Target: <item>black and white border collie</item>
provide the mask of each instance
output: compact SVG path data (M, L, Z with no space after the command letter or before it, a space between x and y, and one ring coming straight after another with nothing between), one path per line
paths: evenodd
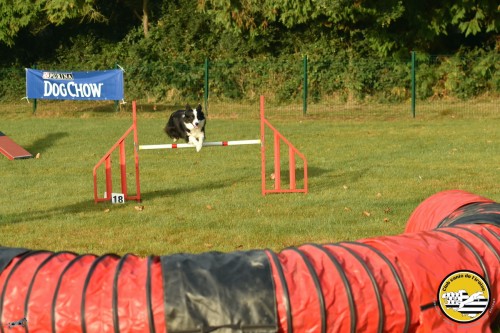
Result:
M187 142L195 146L198 153L201 149L205 138L205 126L206 120L200 103L196 109L192 109L188 104L185 110L177 110L171 114L164 130L170 138L172 138L175 142L181 138Z

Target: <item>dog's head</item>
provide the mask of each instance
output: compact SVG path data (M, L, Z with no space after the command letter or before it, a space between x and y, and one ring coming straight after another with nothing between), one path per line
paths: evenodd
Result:
M192 109L189 105L186 105L186 109L184 112L183 116L183 120L187 128L190 130L194 129L199 127L202 128L205 122L205 117L203 111L202 113L202 108L201 104L199 104L196 109Z

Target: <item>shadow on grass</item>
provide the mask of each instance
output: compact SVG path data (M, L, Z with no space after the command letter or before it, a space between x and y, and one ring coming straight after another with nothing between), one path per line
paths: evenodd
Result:
M107 208L111 207L115 210L122 209L130 209L130 205L136 204L135 200L124 205L115 205L107 202L96 204L93 199L89 199L65 206L55 207L44 210L32 210L9 214L0 215L0 226L7 224L25 222L36 222L44 219L57 220L69 214L94 213L103 211ZM142 203L146 203L157 198L166 198L181 195L187 195L205 191L230 187L239 180L229 179L221 182L213 182L201 181L197 184L184 184L171 188L150 191L141 193ZM47 136L46 138L38 140L29 148L33 150L43 151L51 146L59 139L69 135L66 133L55 133ZM328 172L328 170L312 166L308 166L308 177L319 177ZM297 169L296 179L299 183L303 181L303 169ZM282 169L282 177L288 177L288 169ZM284 186L288 186L285 181Z
M308 177L319 177L331 171L332 170L329 170L313 166L308 166ZM301 168L299 173L303 171L302 170Z
M44 210L32 210L26 211L10 214L5 214L0 217L0 226L8 224L24 222L33 222L38 221L43 219L47 219L58 220L62 216L66 214L74 213L87 212L93 212L102 210L102 207L95 205L93 200L86 200L81 202L65 206L52 208Z
M33 153L42 153L44 152L51 147L56 144L56 142L70 135L66 132L58 132L56 133L51 133L47 135L43 138L37 140L27 147L25 149Z
M371 169L370 167L366 167L364 168L352 170L344 170L335 174L334 177L335 178L347 183L355 183L357 182L365 176Z
M326 173L330 172L332 170L329 170L313 166L308 166L308 178L320 177ZM304 180L304 169L302 168L297 168L295 171L295 178L297 182L300 182ZM281 169L281 177L282 181L287 181L289 178L290 170L287 168L283 168L285 169ZM269 175L268 175L268 180L266 181L269 181ZM271 172L267 171L268 174Z
M319 178L314 181L309 185L310 191L321 192L325 190L330 190L336 188L340 186L347 186L349 187L361 180L370 170L370 168L364 168L359 170L339 171L335 170L325 169L318 168L317 170L309 170L309 178Z
M158 198L162 198L171 196L195 193L200 191L204 191L223 188L231 186L231 184L235 182L231 181L221 182L203 182L197 185L189 186L184 186L176 188L171 189L159 190L148 192L142 192L141 197L143 201L146 201Z
M96 204L92 199L64 206L51 208L46 210L30 210L27 212L21 212L17 213L0 215L0 226L8 224L24 222L35 222L44 219L48 219L56 221L69 214L74 214L102 212L109 207L113 207L113 210L130 209L130 205L139 204L135 201L131 201L125 204L112 204L109 202L100 203ZM208 182L194 186L171 189L160 190L148 192L142 192L141 196L143 203L157 198L161 198L178 195L194 193L201 191L211 190L219 188L229 187L231 182L220 183ZM89 217L82 217L84 219Z

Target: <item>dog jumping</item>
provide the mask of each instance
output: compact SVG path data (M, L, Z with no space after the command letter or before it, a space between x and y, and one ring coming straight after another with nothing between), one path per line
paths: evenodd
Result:
M174 140L174 142L181 138L195 147L197 152L201 150L205 137L205 127L206 121L204 113L203 113L201 104L199 104L196 109L193 109L187 104L185 110L178 110L172 113L166 125L164 130L168 136Z

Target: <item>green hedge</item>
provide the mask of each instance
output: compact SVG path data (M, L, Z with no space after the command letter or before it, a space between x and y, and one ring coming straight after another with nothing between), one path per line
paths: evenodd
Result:
M410 59L403 61L365 58L337 59L333 55L331 59L309 59L308 74L309 101L318 102L325 98L335 98L341 102L352 101L390 103L399 103L410 99L411 79L411 66ZM225 60L211 61L209 68L209 97L213 100L247 101L256 100L260 94L265 94L272 100L281 103L301 100L303 92L303 57L298 55L275 58ZM500 56L494 51L478 50L464 50L455 55L445 56L418 55L416 71L417 99L421 100L441 98L469 99L488 94L500 94ZM140 48L133 53L129 51L127 57L120 56L118 51L116 62L125 69L125 90L127 99L146 99L158 102L182 102L186 100L202 100L204 92L204 63L200 61L182 61L141 55ZM96 55L92 56L87 62L85 55L77 56L73 54L72 58L59 59L59 64L38 64L37 68L55 70L88 70L113 68L115 60ZM24 68L0 68L0 100L13 100L22 98L25 94ZM110 53L104 46L99 48L106 54ZM95 51L95 47L87 49Z

